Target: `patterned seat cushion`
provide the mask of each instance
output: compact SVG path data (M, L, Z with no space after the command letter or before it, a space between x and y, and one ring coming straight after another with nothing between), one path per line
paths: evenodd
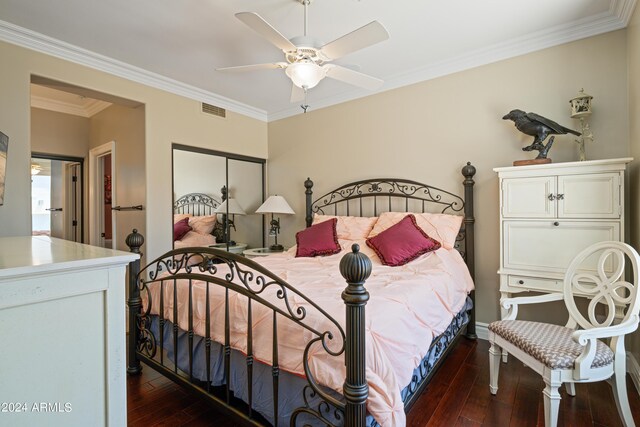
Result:
M584 348L570 338L574 330L569 328L550 324L526 321L511 320L495 321L489 325L488 329L522 350L552 369L573 369L575 361L579 356ZM596 368L611 364L614 356L612 350L598 339L595 357L591 367Z

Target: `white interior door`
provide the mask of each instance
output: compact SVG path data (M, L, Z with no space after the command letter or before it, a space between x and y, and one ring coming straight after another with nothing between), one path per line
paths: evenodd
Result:
M115 242L105 238L108 236L104 228L110 225L105 223L105 211L111 212L111 206L117 206L116 197L116 168L114 167L116 160L115 140L92 149L89 151L89 204L90 208L89 217L89 242L91 245L104 247L116 247ZM105 159L110 156L111 167L109 168L110 184L110 198L108 206L105 202L105 176L108 172L105 168ZM110 215L111 222L110 229L112 238L115 239L117 227L117 215Z

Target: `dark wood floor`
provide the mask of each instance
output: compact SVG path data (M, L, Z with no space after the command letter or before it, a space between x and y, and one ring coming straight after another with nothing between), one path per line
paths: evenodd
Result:
M450 355L407 416L407 426L518 426L544 426L544 413L542 397L543 381L539 376L513 358L501 367L498 396L491 396L489 392L488 342L480 340L475 342L463 339ZM234 422L151 369L145 367L142 376L128 377L128 422L130 426L214 426L219 427L236 426ZM563 390L558 426L621 426L610 387L605 381L587 385L578 384L576 397L569 397ZM636 421L640 423L640 397L627 377L632 412Z

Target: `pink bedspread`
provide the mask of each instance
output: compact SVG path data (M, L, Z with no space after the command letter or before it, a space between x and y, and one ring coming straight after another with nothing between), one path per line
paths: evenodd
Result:
M371 296L366 308L366 369L369 388L368 410L382 426L405 426L406 420L400 392L410 381L413 372L427 352L432 339L441 334L464 305L467 295L474 287L465 264L457 250L443 249L424 255L402 267L383 267L376 255L362 240L358 242L362 252L369 256L373 263L372 276L364 283ZM344 327L345 307L340 295L346 285L337 268L341 259L350 249L353 241L340 241L343 251L333 256L310 258L295 258L295 247L285 253L259 258L255 260L309 297ZM306 345L315 335L282 316L278 316L278 361L280 368L299 375L304 375L302 356ZM316 381L341 393L345 375L344 355L338 357L331 356L319 345L315 345L310 352L309 367ZM254 302L252 306L253 340L254 358L271 365L272 353L272 311ZM230 292L230 304L231 346L237 350L247 353L247 300L244 296ZM210 285L211 337L219 342L224 342L224 291L222 287ZM294 309L304 307L307 311L304 323L322 332L337 330L331 322L300 297L289 294L289 300ZM205 336L205 283L193 281L194 333ZM188 287L178 285L178 325L188 331ZM172 321L173 310L172 299L173 287L168 281L164 286L164 317ZM153 315L159 313L159 286L151 286ZM259 295L283 307L282 301L275 297L276 287L272 286ZM334 340L333 349L339 347Z

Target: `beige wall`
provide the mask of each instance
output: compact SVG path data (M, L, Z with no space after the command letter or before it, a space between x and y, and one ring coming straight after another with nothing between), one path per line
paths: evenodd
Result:
M89 147L89 118L35 108L31 108L31 151L35 152L58 155L86 158Z
M112 163L117 179L115 190L115 205L125 206L146 205L145 170L145 106L131 108L117 105L113 105L90 118L90 150L111 141L115 141L115 164ZM145 211L111 211L116 221L117 234L113 239L115 249L128 250L125 239L134 227L146 237L145 216Z
M171 248L171 143L173 142L264 158L267 156L267 123L228 111L226 119L200 113L200 102L175 95L6 43L0 42L0 58L11 58L3 63L0 85L0 129L9 136L9 146L4 206L0 206L0 236L26 235L30 233L30 189L29 161L31 149L30 138L30 76L33 74L145 103L145 176L147 190L144 201L147 231L145 247L147 256L154 257Z
M88 243L88 201L87 174L89 143L89 134L90 122L88 118L36 108L31 108L31 123L30 128L31 152L35 152L48 154L84 158L83 178L83 219L84 241Z
M462 194L460 170L468 159L476 166L476 273L478 321L488 322L498 318L498 277L496 273L499 263L498 196L497 177L491 168L511 165L513 160L535 157L520 150L529 140L515 130L513 123L501 120L502 116L513 108L536 112L568 126L577 127L569 116L568 100L582 87L595 97L592 129L598 142L587 146L587 158L592 159L628 156L628 142L626 34L623 30L583 40L319 110L281 120L269 124L269 193L284 195L298 215L282 218L282 240L285 245L294 244L294 232L304 226L304 180L308 175L313 179L318 196L342 183L366 178L396 176L429 183ZM557 137L549 156L556 162L577 160L577 148L572 137Z

